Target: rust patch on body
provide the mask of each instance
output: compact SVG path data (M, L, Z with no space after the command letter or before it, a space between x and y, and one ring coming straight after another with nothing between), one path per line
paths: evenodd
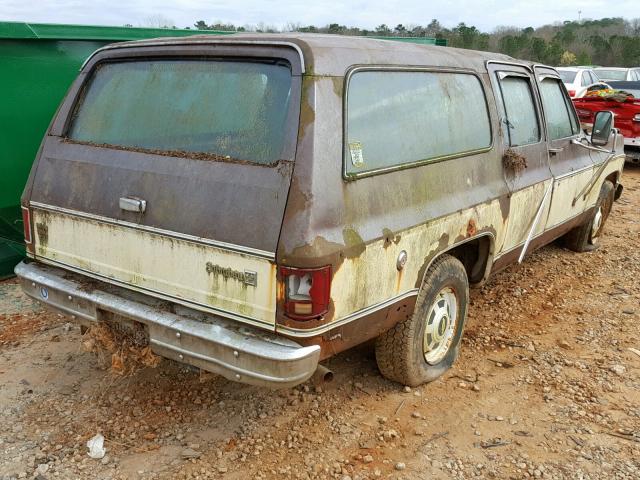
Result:
M411 296L394 304L341 326L335 328L324 334L308 338L290 337L295 341L303 345L319 345L321 349L321 361L343 351L377 337L394 326L399 322L410 318L414 311L416 296Z
M309 192L302 190L300 186L300 181L297 176L293 176L291 182L287 203L286 212L287 216L292 217L301 212L303 212L309 209L313 195Z
M48 226L46 223L42 222L38 222L37 224L36 222L36 230L40 247L46 248L46 247L48 243Z
M477 227L475 219L471 218L467 224L466 233L468 237L474 236L477 232Z
M345 247L343 251L345 258L353 259L359 257L366 249L366 244L357 231L350 227L346 227L348 228L343 229L343 235L344 243Z
M387 228L383 228L383 248L387 248L391 245L394 240L394 232Z
M283 256L281 260L283 264L301 268L308 267L317 267L330 264L333 268L334 273L336 272L344 260L344 245L326 240L323 236L316 236L312 243L297 247L289 254Z
M300 111L299 128L298 139L302 139L305 137L307 128L313 125L315 118L315 112L311 103L313 96L312 96L315 78L304 76L302 84L302 97L300 107Z
M400 289L402 281L404 269L401 269L397 271L396 280L395 290L396 294L400 293Z
M505 223L509 215L510 209L510 196L508 195L504 195L499 197L498 196L498 200L500 208L503 221L503 223Z
M344 78L342 77L330 77L330 78L332 82L333 90L337 97L341 99L342 99L343 94L344 82Z
M443 251L448 247L450 239L449 234L445 232L441 236L436 247L427 254L422 265L419 269L415 284L415 288L420 288L428 267L437 254Z

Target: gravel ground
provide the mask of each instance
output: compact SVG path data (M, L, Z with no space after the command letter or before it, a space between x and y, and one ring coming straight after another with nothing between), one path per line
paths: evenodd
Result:
M531 255L524 264L511 267L471 294L470 316L460 359L447 375L428 385L413 389L385 381L378 372L370 344L339 355L328 362L336 380L318 387L309 384L278 392L237 384L166 361L123 379L103 369L96 355L83 351L79 328L60 316L43 311L22 295L14 280L0 283L0 479L27 478L167 479L332 478L344 480L384 478L406 479L529 478L560 479L639 479L640 470L640 168L628 167L624 174L625 193L611 215L600 250L578 255L553 244ZM87 455L86 441L98 433L105 437L106 457L96 460Z

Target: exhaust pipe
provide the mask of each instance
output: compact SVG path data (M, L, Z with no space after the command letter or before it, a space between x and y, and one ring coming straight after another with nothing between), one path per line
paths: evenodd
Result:
M319 364L311 379L312 383L317 386L322 385L320 384L331 382L334 376L333 372L327 368Z

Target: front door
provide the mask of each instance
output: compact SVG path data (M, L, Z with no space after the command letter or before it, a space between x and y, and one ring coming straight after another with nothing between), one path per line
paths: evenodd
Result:
M597 154L593 155L583 147L571 142L581 136L578 118L572 103L560 78L553 69L545 67L536 67L537 84L543 104L543 110L549 147L549 163L554 179L553 191L549 213L545 223L547 230L557 227L582 213L585 209L585 200L581 197L577 198L580 191L590 180L596 167L595 162L599 161L601 156Z
M505 178L511 194L510 211L507 222L505 239L501 253L519 254L528 239L542 233L545 225L546 215L549 205L552 177L548 163L548 155L541 113L541 108L535 94L535 83L530 68L523 65L507 64L489 64L488 67L497 101L503 145L503 166Z

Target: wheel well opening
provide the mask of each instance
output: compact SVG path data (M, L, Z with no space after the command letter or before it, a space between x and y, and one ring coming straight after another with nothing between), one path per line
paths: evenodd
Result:
M466 271L470 283L479 283L484 279L488 260L490 255L491 243L490 237L486 236L482 236L471 240L455 247L446 253L458 259L463 265Z
M604 179L610 181L614 184L615 187L617 185L618 181L618 172L613 172Z

